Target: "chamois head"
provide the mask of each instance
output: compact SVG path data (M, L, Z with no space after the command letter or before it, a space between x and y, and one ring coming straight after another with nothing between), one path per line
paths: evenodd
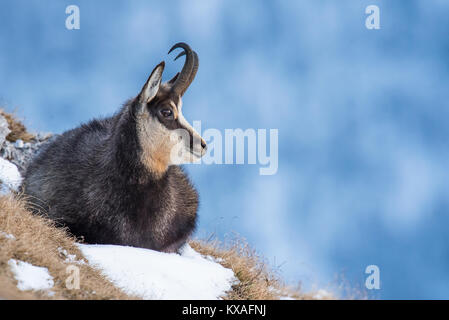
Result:
M181 98L195 77L199 63L197 54L186 43L177 43L170 49L169 53L178 48L185 49L175 59L185 55L186 59L181 72L176 74L169 82L161 83L165 62L161 63L155 67L141 91L133 103L136 111L138 139L142 150L141 160L153 173L161 175L166 171L169 165L198 161L206 152L206 143L182 115L182 102Z

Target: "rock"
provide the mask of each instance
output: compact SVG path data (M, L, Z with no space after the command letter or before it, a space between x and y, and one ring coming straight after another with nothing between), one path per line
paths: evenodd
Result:
M12 165L23 175L28 164L31 160L39 151L41 147L56 138L57 136L50 133L39 133L28 142L25 143L22 139L18 139L15 143L6 140L6 137L11 131L8 126L7 120L0 114L0 160L6 160L6 162L0 162L0 170L6 170L9 168L14 171L8 164ZM4 188L3 187L0 181L0 188ZM2 173L0 172L0 178Z
M16 165L22 175L23 175L28 164L31 160L39 151L41 147L53 140L57 135L46 135L46 140L40 141L37 139L33 139L29 142L25 143L22 141L18 143L13 143L7 140L4 141L3 145L0 149L0 157L7 160Z
M0 114L0 149L2 146L6 139L6 136L11 132L8 126L8 123L6 119Z
M0 194L5 194L11 191L18 191L22 181L22 178L17 167L10 162L4 159L0 158Z

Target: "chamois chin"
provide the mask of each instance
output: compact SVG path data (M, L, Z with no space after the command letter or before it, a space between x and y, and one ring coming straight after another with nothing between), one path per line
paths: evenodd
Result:
M184 244L195 228L197 218L198 194L179 164L198 159L205 153L206 143L185 119L182 114L182 103L181 98L195 77L199 63L197 54L185 43L176 43L169 52L178 48L184 49L175 59L185 55L186 59L181 72L168 82L161 83L165 62L161 63L155 67L139 94L125 103L117 113L110 117L91 121L64 133L43 148L27 168L24 179L23 190L29 199L30 208L36 213L43 213L61 225L67 227L73 235L83 238L88 243L127 245L174 253Z

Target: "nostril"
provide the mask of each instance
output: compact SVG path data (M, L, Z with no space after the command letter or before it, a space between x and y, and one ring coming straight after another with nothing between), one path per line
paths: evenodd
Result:
M206 141L201 141L201 145L203 149L206 149L207 145L205 142Z

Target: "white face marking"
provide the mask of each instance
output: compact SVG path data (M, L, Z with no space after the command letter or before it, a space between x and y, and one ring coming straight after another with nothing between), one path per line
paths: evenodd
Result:
M197 162L205 153L201 145L202 138L187 121L182 114L182 102L179 98L179 103L177 107L174 102L170 101L171 105L177 113L177 120L184 129L180 132L176 130L169 130L155 118L150 115L148 111L144 111L138 116L137 125L137 130L142 150L141 160L149 170L158 175L162 175L167 169L169 165L177 165L185 163ZM190 135L188 132L192 134L194 140L193 147L193 155L190 149Z
M204 152L202 146L201 147L202 138L190 124L184 117L182 113L182 101L183 100L179 99L178 108L177 106L178 114L178 119L179 123L189 131L192 133L193 139L193 149L194 155L198 157L199 158L204 155ZM190 152L190 141L186 146L189 150L185 150L189 152ZM202 156L197 156L197 155L201 155Z

